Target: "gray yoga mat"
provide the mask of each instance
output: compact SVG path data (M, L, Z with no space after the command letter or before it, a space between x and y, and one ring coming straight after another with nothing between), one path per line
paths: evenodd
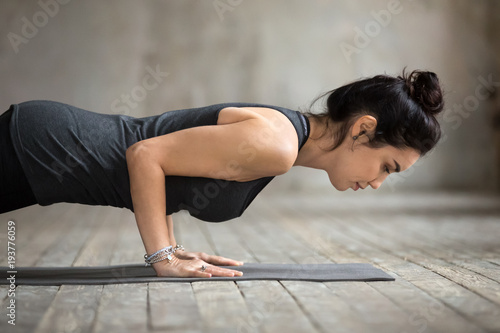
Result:
M223 281L266 280L292 280L315 281L395 281L393 277L369 264L361 263L335 264L275 264L247 263L242 266L222 266L244 272L243 276L239 277L186 278L162 277L157 277L153 268L142 265L132 265L85 267L16 267L16 274L9 273L10 269L6 267L0 267L0 284L10 284L9 277L15 275L15 285L52 285L73 284L80 285L161 282Z

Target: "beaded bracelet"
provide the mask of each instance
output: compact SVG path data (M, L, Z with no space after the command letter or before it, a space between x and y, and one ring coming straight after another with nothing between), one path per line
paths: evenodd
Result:
M183 246L179 244L177 244L174 248L174 252L178 250L183 250L183 251L185 250Z
M146 266L148 266L167 259L169 263L172 259L172 255L178 250L184 250L184 247L181 245L176 245L175 249L171 246L166 247L159 250L149 256L145 253L144 257L146 264Z

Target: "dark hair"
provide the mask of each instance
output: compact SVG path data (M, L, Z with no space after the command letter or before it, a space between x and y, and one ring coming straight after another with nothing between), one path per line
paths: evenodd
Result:
M435 146L441 137L440 126L436 118L437 114L442 111L444 105L442 93L437 75L432 72L415 70L408 74L404 69L402 75L396 77L381 75L359 80L330 91L318 97L311 103L311 107L320 99L327 95L326 110L319 114L305 112L308 116L319 119L326 119L327 129L330 121L340 125L338 131L333 135L334 143L331 150L335 149L342 144L346 137L350 128L358 118L364 115L370 115L377 119L377 124L375 132L369 139L369 146L376 148L390 145L399 148L412 148L416 150L423 156Z

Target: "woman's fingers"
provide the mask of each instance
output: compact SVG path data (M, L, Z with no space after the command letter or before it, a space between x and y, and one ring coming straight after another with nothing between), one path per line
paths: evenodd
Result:
M235 270L220 267L208 264L208 263L201 261L197 261L202 263L195 267L199 271L212 274L212 276L227 277L242 276L243 274L242 272ZM204 265L205 269L203 270L202 268Z
M219 256L209 255L205 253L201 253L201 259L209 263L214 265L225 266L239 266L243 265L243 262Z
M219 256L211 255L201 252L193 252L179 251L175 253L176 258L188 260L193 259L200 259L206 262L214 265L223 266L239 266L243 265L243 262L238 261L231 259Z
M215 266L209 265L208 265L206 270L204 271L207 272L212 273L213 276L228 277L241 276L244 274L241 272L236 270L232 270Z
M170 262L160 262L153 265L159 276L167 276L190 277L196 277L209 278L213 276L226 277L243 276L242 272L212 265L200 259L192 259L186 260L178 258L174 256ZM205 269L201 269L204 265Z
M191 267L198 271L211 274L213 276L227 277L242 276L243 274L242 272L235 270L220 267L212 265L202 260L197 260L192 262L193 267L192 265Z

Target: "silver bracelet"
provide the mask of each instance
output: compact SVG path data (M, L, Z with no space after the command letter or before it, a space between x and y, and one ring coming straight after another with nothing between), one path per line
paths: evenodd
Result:
M181 245L176 245L175 249L171 246L166 247L159 250L149 256L145 253L144 257L146 264L146 266L148 266L167 259L169 263L172 259L172 255L178 250L184 250L184 247Z
M174 252L178 250L180 250L184 251L185 249L182 245L178 244L174 247Z
M146 264L146 266L148 266L159 261L167 259L171 260L171 256L174 252L173 248L172 246L168 246L157 251L156 252L149 256L145 253L144 257ZM161 259L161 260L158 259L162 258Z

